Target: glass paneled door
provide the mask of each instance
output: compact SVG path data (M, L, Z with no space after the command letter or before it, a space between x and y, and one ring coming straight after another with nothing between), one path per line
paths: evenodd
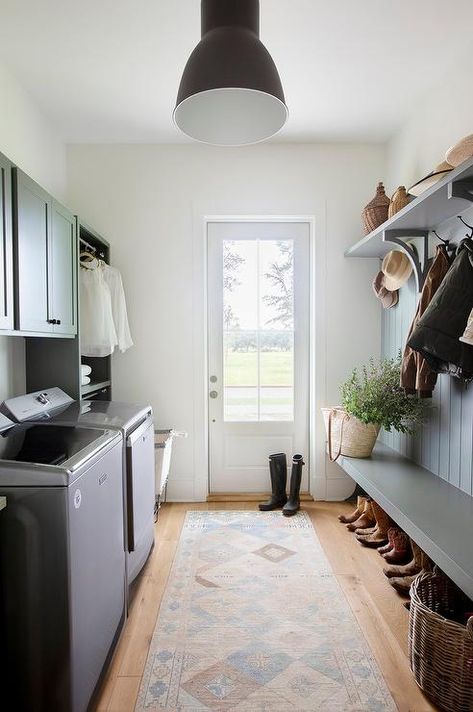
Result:
M289 468L292 454L303 453L306 464L302 489L308 491L309 327L309 282L310 224L303 222L220 222L208 222L208 277L209 315L208 324L209 368L208 379L209 413L210 487L211 493L264 492L269 490L268 454L286 451Z

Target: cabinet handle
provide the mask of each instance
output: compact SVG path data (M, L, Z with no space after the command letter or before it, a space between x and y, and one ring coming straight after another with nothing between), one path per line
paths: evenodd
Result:
M49 319L48 318L47 323L51 324L55 324L57 323L56 319Z
M61 320L55 320L55 322L58 326L59 325L61 324Z

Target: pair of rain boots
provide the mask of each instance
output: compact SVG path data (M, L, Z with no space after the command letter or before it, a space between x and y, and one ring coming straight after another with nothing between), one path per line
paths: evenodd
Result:
M277 453L269 456L270 475L272 491L272 495L268 501L259 504L260 511L271 511L275 509L282 508L283 515L288 516L294 516L300 508L300 491L302 475L302 469L304 465L303 456L299 454L294 455L292 459L292 468L290 484L289 497L286 494L287 472L287 462L285 453Z

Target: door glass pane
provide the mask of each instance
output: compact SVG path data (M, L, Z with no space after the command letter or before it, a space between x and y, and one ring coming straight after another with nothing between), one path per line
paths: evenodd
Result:
M224 412L226 421L258 421L258 368L257 331L252 331L241 330L239 331L228 331L224 333Z
M294 268L293 241L253 240L223 241L223 266L224 390L224 420L229 421L256 421L293 420L294 384Z

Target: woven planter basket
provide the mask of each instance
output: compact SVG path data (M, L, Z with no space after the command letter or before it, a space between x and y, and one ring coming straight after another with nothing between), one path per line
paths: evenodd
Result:
M444 615L461 617L461 612L471 610L471 602L447 577L436 572L423 574L417 577L411 587L409 643L409 653L411 669L418 685L435 704L448 712L471 712L473 708L473 617L469 618L466 626L444 617Z
M398 186L400 187L396 190L391 199L388 212L388 218L392 217L398 212L402 209L409 204L410 200L408 195L404 186Z
M327 436L328 452L331 461L336 461L340 455L356 458L365 458L370 457L380 430L380 426L376 424L367 424L363 423L355 417L346 412L343 408L338 406L330 408L322 408Z
M387 220L390 202L389 198L386 196L384 186L382 182L379 182L377 188L375 197L366 205L362 212L362 218L366 235L374 230Z

